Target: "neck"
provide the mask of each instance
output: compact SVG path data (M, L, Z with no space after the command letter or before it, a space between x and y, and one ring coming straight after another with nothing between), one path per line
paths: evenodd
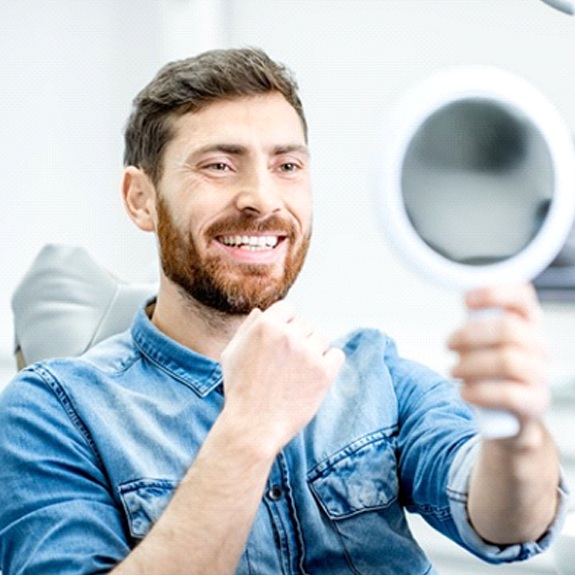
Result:
M162 277L157 299L152 315L152 322L161 332L188 348L215 361L219 361L221 354L244 320L246 316L226 314L210 308L201 304L195 300L182 294L178 288L166 278Z

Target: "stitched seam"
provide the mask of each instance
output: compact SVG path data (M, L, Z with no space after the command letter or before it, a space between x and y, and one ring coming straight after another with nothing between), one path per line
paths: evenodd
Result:
M189 381L178 374L177 371L165 366L151 351L144 348L136 338L132 338L135 345L143 358L145 358L166 374L190 388L200 397L205 397L222 382L222 378L220 376L217 381L207 387L204 383L203 380L193 377L194 385ZM212 379L217 368L214 369L207 379Z
M103 462L95 443L89 431L78 414L72 401L58 381L56 377L46 368L41 366L36 366L36 371L41 378L48 386L52 391L62 406L65 412L72 423L78 430L94 454L101 467L103 468Z
M374 432L365 435L355 440L351 443L342 448L335 453L325 458L315 465L313 469L308 474L308 480L314 480L318 477L324 477L331 469L331 468L342 460L356 453L367 446L382 441L386 441L392 443L394 439L393 433L398 430L396 425L386 427Z

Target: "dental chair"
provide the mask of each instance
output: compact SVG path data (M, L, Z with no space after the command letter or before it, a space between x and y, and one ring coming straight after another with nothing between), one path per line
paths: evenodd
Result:
M80 355L96 343L129 327L139 306L157 292L157 283L125 283L116 278L96 262L83 248L49 243L42 249L17 287L12 298L12 307L14 318L16 362L18 369L35 362L49 358Z

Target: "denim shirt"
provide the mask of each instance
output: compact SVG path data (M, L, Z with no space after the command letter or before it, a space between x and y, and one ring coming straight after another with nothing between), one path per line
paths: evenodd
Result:
M19 373L0 397L0 568L6 574L106 574L138 544L163 512L223 407L223 391L221 365L178 344L155 329L142 307L129 331L101 343L77 359L57 359L37 364ZM276 456L238 571L238 575L325 574L429 575L437 573L410 533L404 510L419 513L434 527L475 554L493 563L525 559L547 547L556 525L540 541L502 547L485 544L474 532L466 517L467 483L478 447L471 411L459 398L453 384L417 363L400 358L392 341L376 330L359 330L336 343L346 353L346 363L314 420ZM195 550L189 549L191 565Z

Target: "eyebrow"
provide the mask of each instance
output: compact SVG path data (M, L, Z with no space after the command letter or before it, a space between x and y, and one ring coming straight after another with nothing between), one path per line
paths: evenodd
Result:
M202 155L207 153L218 152L239 156L248 154L248 147L238 144L233 144L217 143L215 144L209 144L196 150L192 154L192 156ZM309 150L307 146L302 144L286 144L273 147L273 155L279 155L295 152L309 156Z
M274 148L274 153L277 155L294 152L302 154L309 157L309 150L307 146L302 144L293 144L291 145L278 146Z

